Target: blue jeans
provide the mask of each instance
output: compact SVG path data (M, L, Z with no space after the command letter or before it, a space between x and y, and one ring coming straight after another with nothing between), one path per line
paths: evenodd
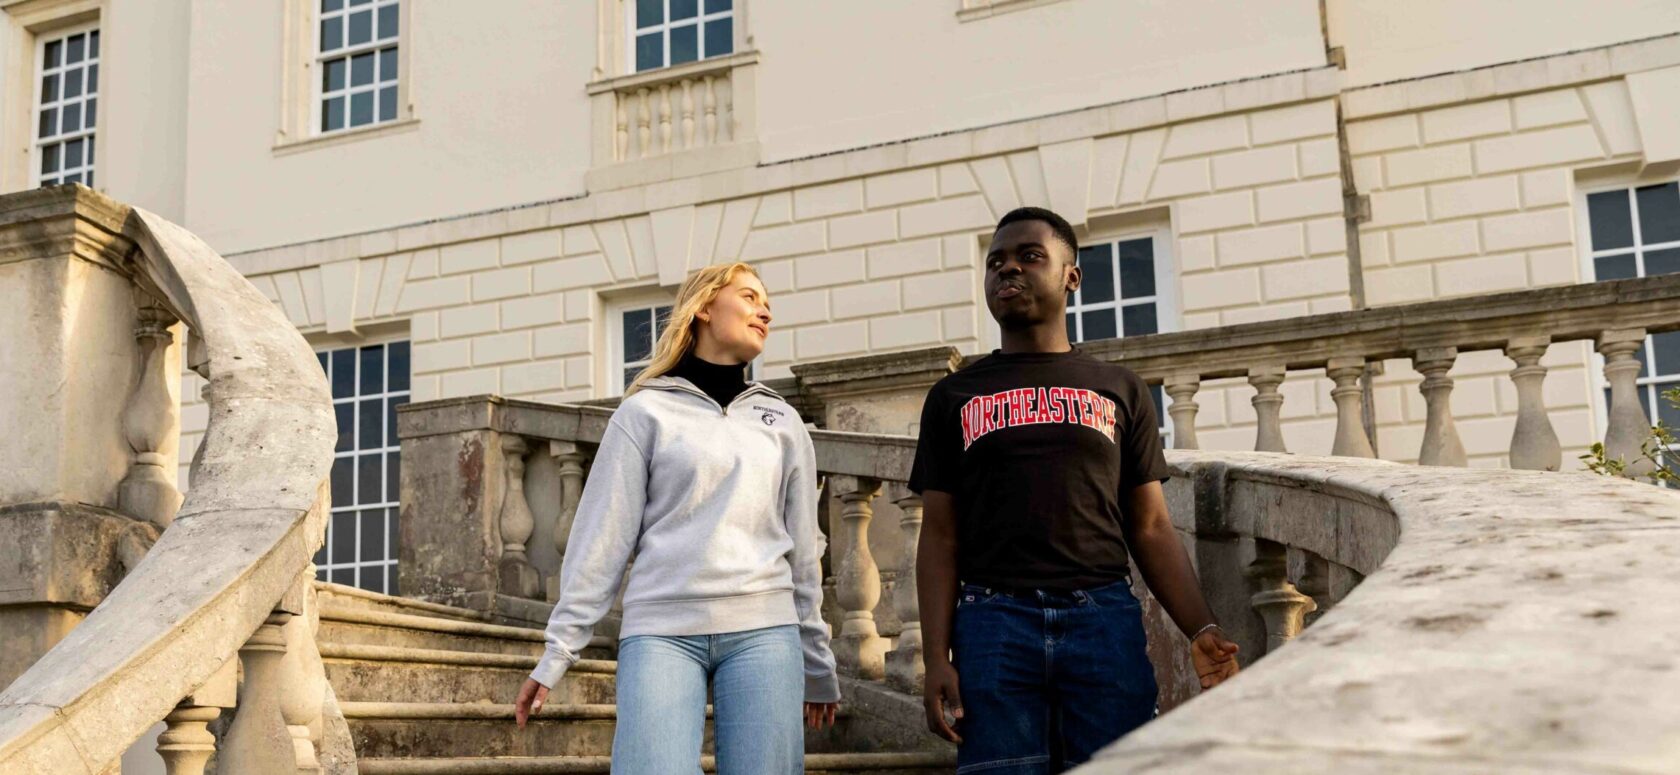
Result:
M786 625L733 633L695 636L631 636L620 641L617 677L617 722L612 750L612 772L616 775L670 775L674 773L699 773L709 680L712 688L717 766L719 775L778 775L803 773L803 675L801 643L796 625Z
M1071 592L1028 591L1012 593L966 584L960 589L952 636L952 649L964 715L956 727L964 742L958 748L958 773L1022 775L1060 772L1089 760L1097 750L1155 717L1157 684L1146 652L1140 605L1125 580L1098 588Z

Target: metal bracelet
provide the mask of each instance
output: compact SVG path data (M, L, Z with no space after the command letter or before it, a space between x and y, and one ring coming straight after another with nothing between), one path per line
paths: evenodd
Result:
M1223 631L1219 624L1215 623L1209 623L1194 633L1189 639L1192 641L1196 640L1200 635L1209 631L1210 630L1218 630Z

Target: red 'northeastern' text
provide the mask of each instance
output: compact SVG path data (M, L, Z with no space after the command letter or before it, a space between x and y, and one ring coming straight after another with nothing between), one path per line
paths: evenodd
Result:
M1095 429L1113 443L1116 418L1116 403L1093 390L1059 387L1015 389L972 398L962 407L961 418L965 450L981 437L999 430L1027 425L1048 424L1076 424Z

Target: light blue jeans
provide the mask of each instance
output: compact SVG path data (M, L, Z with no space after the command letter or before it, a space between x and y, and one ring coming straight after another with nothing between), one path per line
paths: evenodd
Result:
M795 624L733 633L695 636L631 636L620 641L617 678L617 723L612 750L612 772L616 775L665 775L700 772L699 759L703 742L708 681L711 681L718 775L779 775L803 773L803 676L801 642Z

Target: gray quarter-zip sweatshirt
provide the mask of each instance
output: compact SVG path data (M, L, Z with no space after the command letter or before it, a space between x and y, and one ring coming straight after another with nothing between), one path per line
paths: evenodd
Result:
M817 476L813 444L797 412L770 389L753 382L725 408L683 378L660 376L621 404L608 424L581 497L562 568L559 598L546 629L546 651L531 677L552 689L588 643L595 625L609 610L633 554L635 559L624 594L621 637L640 635L680 636L728 633L797 623L804 651L805 700L832 703L840 698L828 627L821 616L821 559L826 544L817 522Z

